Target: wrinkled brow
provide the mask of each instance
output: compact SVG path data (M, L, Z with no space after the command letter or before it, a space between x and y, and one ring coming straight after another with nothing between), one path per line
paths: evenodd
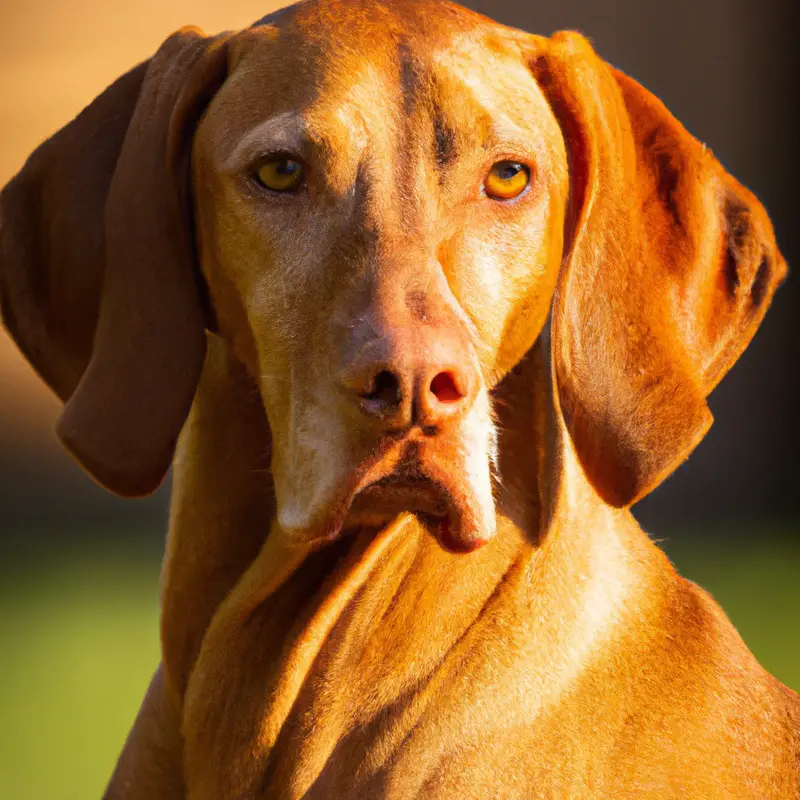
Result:
M437 166L440 170L444 170L453 162L457 159L458 154L457 139L456 131L448 122L444 117L442 110L437 107L434 111L433 119L434 133L434 153Z
M301 155L306 155L313 145L306 122L301 115L294 112L283 112L267 119L252 128L241 137L231 153L225 158L221 166L224 172L234 172L247 166L259 158L272 153L284 152Z

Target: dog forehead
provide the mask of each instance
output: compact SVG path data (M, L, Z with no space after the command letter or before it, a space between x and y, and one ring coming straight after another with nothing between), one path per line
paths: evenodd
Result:
M453 114L452 125L486 129L495 120L514 116L525 107L530 108L531 94L540 94L520 52L519 33L459 7L416 0L389 5L323 0L291 7L243 32L235 47L232 69L216 105L240 132L258 124L268 114L299 113L310 130L325 127L337 119L346 122L352 133L365 132L421 110L435 116ZM459 10L453 15L446 13L448 8Z
M282 66L296 76L348 74L368 61L374 70L392 75L400 71L413 72L457 53L463 58L474 58L476 68L480 61L519 60L521 43L530 36L524 32L501 25L488 18L455 4L438 0L394 0L390 3L379 0L307 0L279 10L265 17L243 33L252 55L274 67Z
M271 12L254 23L252 28L267 26L302 28L308 35L318 31L331 38L353 28L358 28L366 24L373 30L381 29L387 34L416 27L438 36L444 27L455 27L462 30L481 27L503 28L489 18L455 3L444 0L304 0Z

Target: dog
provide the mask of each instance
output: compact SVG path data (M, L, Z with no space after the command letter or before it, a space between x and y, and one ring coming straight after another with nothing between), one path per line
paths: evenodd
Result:
M163 571L162 658L110 782L106 798L241 800L245 798L800 798L800 699L759 666L712 597L679 576L627 510L684 461L712 424L706 398L750 341L787 270L764 207L641 85L601 60L584 37L571 31L545 38L502 26L453 4L431 0L307 0L237 32L208 37L196 29L181 29L35 152L0 197L0 305L5 325L37 372L65 403L57 428L63 443L96 481L122 497L148 494L174 466L171 522Z

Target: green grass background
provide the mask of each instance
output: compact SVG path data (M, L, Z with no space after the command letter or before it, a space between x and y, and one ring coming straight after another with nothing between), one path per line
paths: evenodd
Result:
M112 546L105 540L79 553L52 555L49 561L29 557L5 560L0 587L0 796L1 800L68 800L100 797L158 660L158 575L160 554L152 544L135 546L127 540ZM660 541L683 574L701 583L720 601L759 660L780 679L797 690L800 686L800 535L797 526L779 526L753 534L668 537Z

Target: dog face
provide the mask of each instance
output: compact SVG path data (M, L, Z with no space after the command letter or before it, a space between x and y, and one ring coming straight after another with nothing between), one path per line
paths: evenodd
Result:
M0 299L5 323L44 378L68 402L58 428L64 442L99 481L125 495L152 491L166 471L202 367L206 325L224 336L258 383L273 439L273 469L280 527L296 541L319 542L356 525L381 526L401 510L414 510L449 549L469 552L494 531L492 390L531 346L552 314L552 373L557 421L599 497L616 507L630 504L657 485L696 445L712 421L704 399L752 337L785 270L765 211L650 94L599 59L582 36L562 33L549 40L505 28L452 4L414 0L392 3L312 0L245 31L209 39L189 29L170 38L151 61L127 74L34 155L2 195Z
M275 27L258 28L238 44L228 79L212 101L195 136L192 163L201 264L222 331L259 381L273 436L273 469L281 527L297 537L326 537L354 524L382 525L403 509L418 511L453 549L470 549L491 535L495 522L490 470L494 445L489 390L530 348L547 314L559 266L567 181L566 157L558 125L515 40L500 39L497 26L478 21L466 35L461 15L427 27L418 9L391 11L392 36L364 42L364 30L381 29L387 8L351 5L338 21L335 41L326 34L324 4L297 11ZM283 188L274 171L293 167L302 175Z

